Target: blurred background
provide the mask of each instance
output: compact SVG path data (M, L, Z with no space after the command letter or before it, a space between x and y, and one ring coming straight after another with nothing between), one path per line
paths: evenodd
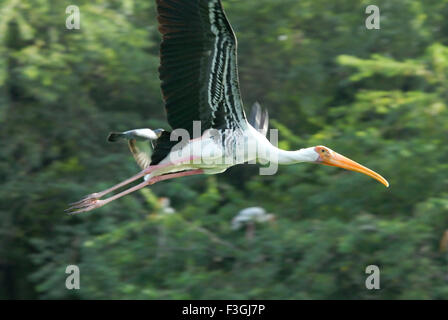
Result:
M57 0L0 0L0 299L416 299L448 299L448 234L443 238L448 226L448 0L222 0L228 16L238 38L240 81L247 112L255 100L270 111L270 127L279 129L279 147L293 149L323 144L384 175L392 186L388 189L364 175L330 167L303 164L281 167L275 176L260 176L257 165L239 165L220 175L190 177L164 182L122 198L96 211L68 217L62 210L85 195L108 187L140 171L125 144L106 143L108 131L146 127L167 129L157 70L159 64L155 1L151 0ZM271 216L263 222L232 221L242 209L255 206L264 208ZM365 268L372 263L381 269L381 290L367 290ZM81 290L66 290L66 266L78 264L81 274ZM372 4L379 6L381 14L381 30L367 30L365 8ZM68 5L80 6L81 30L68 30L65 25Z

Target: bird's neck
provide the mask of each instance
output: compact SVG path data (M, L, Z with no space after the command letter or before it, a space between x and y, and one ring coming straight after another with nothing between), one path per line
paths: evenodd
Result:
M293 164L303 162L315 162L319 156L316 152L314 147L306 148L301 149L293 151L282 150L274 145L264 136L260 134L253 128L255 139L256 137L258 153L259 152L261 153L256 156L260 159L265 161L270 162L281 164Z
M314 151L314 147L306 148L293 151L289 151L280 149L272 145L271 150L274 153L270 155L274 157L270 160L276 162L279 164L293 164L303 162L315 162L318 157L317 153Z

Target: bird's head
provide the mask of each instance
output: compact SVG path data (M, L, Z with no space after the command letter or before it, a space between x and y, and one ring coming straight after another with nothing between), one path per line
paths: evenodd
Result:
M334 151L327 147L323 146L317 146L313 148L317 156L316 163L322 164L330 166L334 166L353 171L359 172L369 176L375 179L387 187L389 187L389 184L387 180L377 173L346 157Z

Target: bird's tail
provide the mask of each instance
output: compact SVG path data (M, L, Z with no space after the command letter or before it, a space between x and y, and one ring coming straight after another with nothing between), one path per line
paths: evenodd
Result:
M119 132L113 132L109 133L109 134L107 138L107 141L112 142L118 141L120 139L124 138L125 135L123 133Z

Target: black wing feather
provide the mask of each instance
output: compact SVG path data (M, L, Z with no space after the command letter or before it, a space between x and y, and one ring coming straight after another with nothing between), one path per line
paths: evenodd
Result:
M161 52L160 78L162 82L161 86L169 123L173 129L182 128L188 130L192 136L193 121L201 121L201 133L210 128L234 128L245 125L245 116L239 89L236 53L237 46L235 36L222 8L221 0L157 0L159 30L162 35Z

